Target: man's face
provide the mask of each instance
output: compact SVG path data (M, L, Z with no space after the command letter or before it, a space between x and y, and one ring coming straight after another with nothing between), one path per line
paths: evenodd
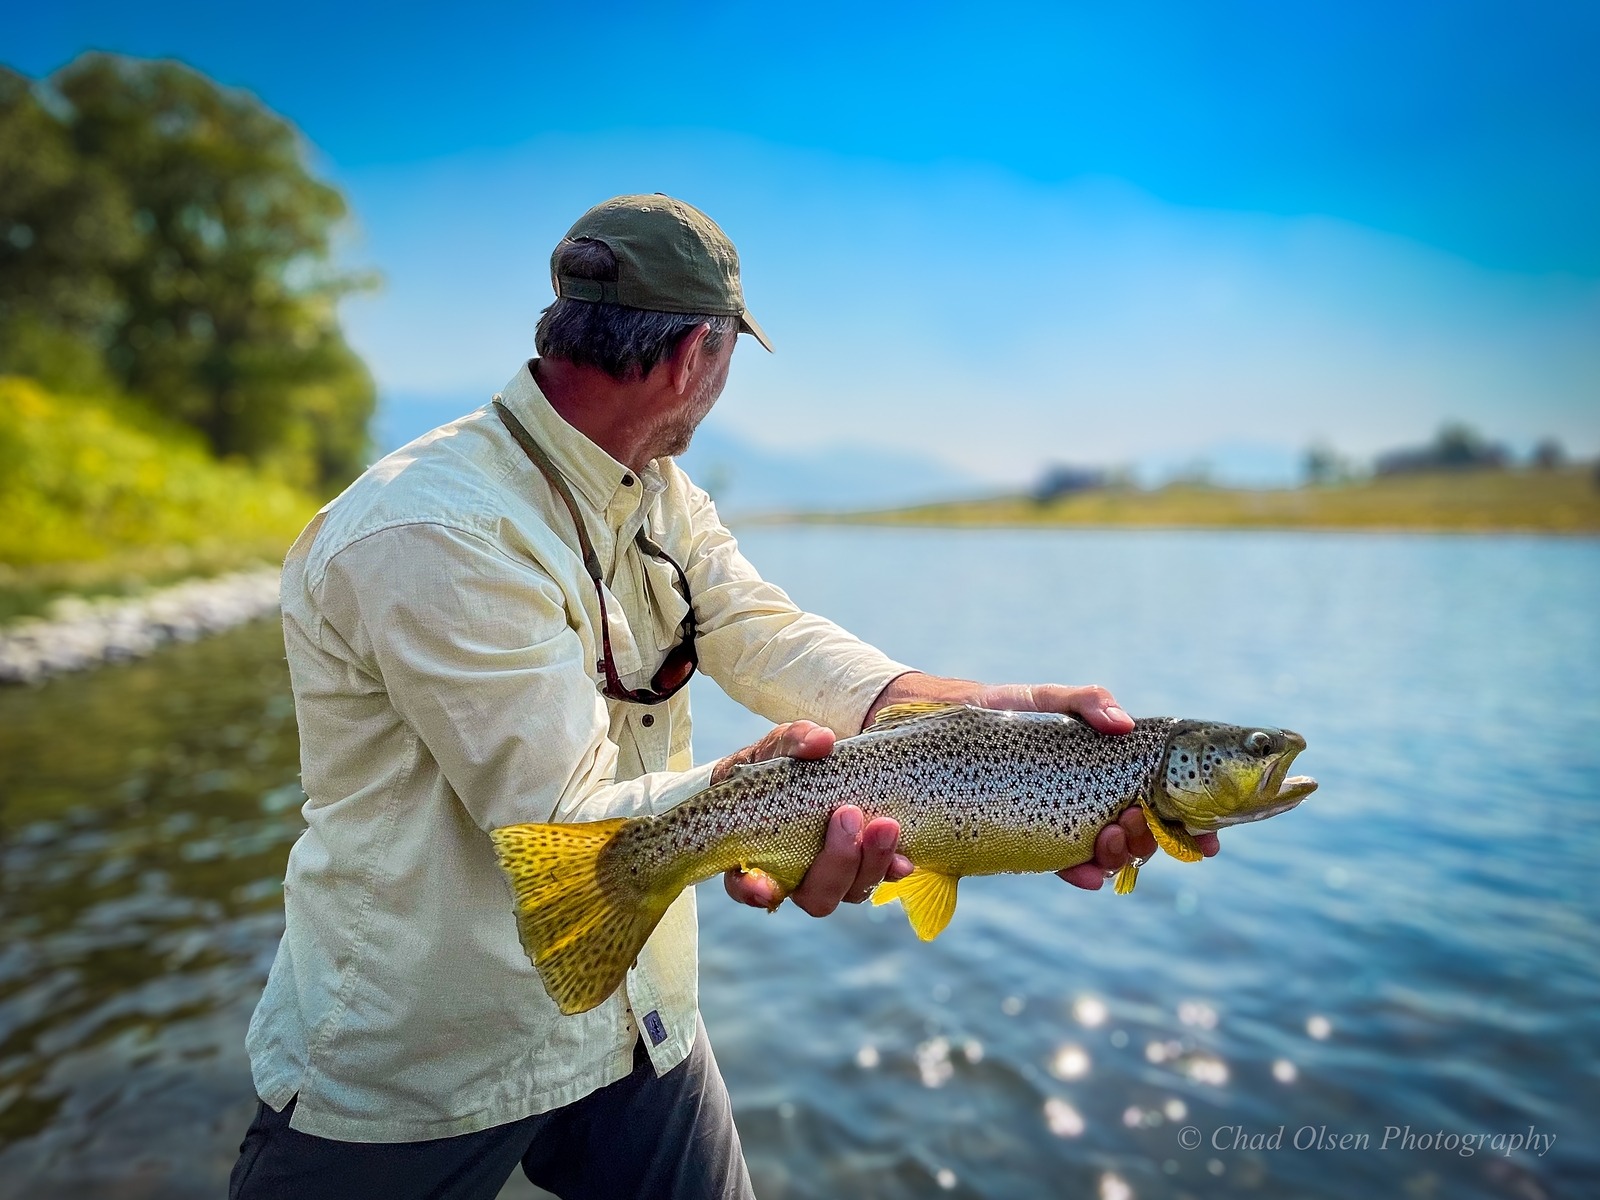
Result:
M737 338L737 331L729 336L716 354L703 357L700 370L690 393L679 410L664 423L662 431L662 447L657 454L676 456L687 450L695 430L714 405L724 388Z

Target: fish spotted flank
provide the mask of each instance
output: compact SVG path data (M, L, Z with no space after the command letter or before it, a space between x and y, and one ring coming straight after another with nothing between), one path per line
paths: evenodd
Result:
M563 824L522 824L491 831L501 864L512 884L521 941L552 999L567 1013L587 1012L614 992L666 909L685 887L734 867L767 873L785 894L797 886L822 846L830 814L843 803L859 805L868 819L889 816L901 824L899 849L917 868L907 879L879 885L874 903L900 899L918 936L929 941L946 926L955 908L957 881L967 875L1055 871L1091 860L1098 833L1131 804L1139 803L1161 848L1185 862L1201 858L1194 834L1287 811L1315 788L1315 781L1286 774L1305 741L1291 731L1166 718L1140 719L1131 733L1109 737L1068 716L910 703L885 708L868 731L837 743L831 755L816 762L782 758L740 766L726 779L658 816ZM1117 878L1117 892L1132 891L1139 868L1130 865Z

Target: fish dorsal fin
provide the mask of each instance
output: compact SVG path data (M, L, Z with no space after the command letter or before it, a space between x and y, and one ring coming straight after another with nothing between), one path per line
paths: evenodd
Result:
M962 709L964 705L943 702L912 701L887 705L879 710L871 724L866 727L863 732L883 730L911 722Z
M879 884L872 895L873 905L882 905L898 899L902 902L912 927L922 941L932 941L948 925L956 906L958 878L918 867L905 879Z
M1142 800L1141 805L1150 831L1160 848L1170 856L1182 862L1199 862L1203 857L1203 853L1193 836L1179 823L1169 821L1157 814L1147 800Z

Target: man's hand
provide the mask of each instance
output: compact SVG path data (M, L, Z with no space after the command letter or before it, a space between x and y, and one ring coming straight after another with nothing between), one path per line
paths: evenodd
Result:
M835 810L830 819L823 848L798 887L788 896L804 911L817 918L832 913L841 902L861 903L879 882L902 878L912 872L911 862L894 852L899 830L897 822L887 817L864 823L861 809L847 805ZM815 761L831 753L836 739L832 731L805 720L778 726L753 745L722 759L713 770L712 784L725 780L736 766L781 757ZM764 873L732 870L725 874L725 888L734 899L747 905L772 909L785 897L779 885Z
M1117 703L1109 691L1099 686L1069 686L1053 684L1003 684L999 685L980 685L977 697L971 703L990 709L1030 712L1052 712L1073 715L1103 734L1123 734L1133 730L1135 722Z
M1000 710L1062 713L1077 717L1101 733L1120 734L1133 730L1134 722L1106 689L1096 686L1069 686L1053 684L1013 684L987 685L969 681L908 672L892 680L883 690L869 709L864 725L869 725L883 707L894 704L912 702L930 702L967 705Z
M868 711L867 724L885 705L916 701L967 704L999 710L1063 713L1077 717L1103 734L1123 734L1134 729L1134 722L1106 689L1096 686L1035 685L1017 684L990 685L911 672L891 680ZM1093 860L1057 873L1064 881L1086 890L1096 890L1133 858L1148 859L1158 851L1142 810L1135 805L1123 810L1118 820L1099 832ZM1204 856L1212 857L1221 849L1215 833L1195 835Z

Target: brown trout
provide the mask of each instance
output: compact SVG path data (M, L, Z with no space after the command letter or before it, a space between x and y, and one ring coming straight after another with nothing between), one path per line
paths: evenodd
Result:
M1315 780L1287 772L1306 741L1292 731L1167 718L1140 719L1128 735L1107 736L1068 716L908 703L887 707L864 733L838 741L831 755L815 762L781 758L737 767L730 777L657 816L578 823L512 825L491 831L499 859L512 884L521 941L550 995L565 1013L587 1012L612 994L667 908L685 887L732 868L764 871L786 892L796 887L822 846L830 814L842 804L859 805L867 819L890 816L900 823L899 850L916 866L911 876L876 888L874 904L900 899L919 938L930 941L943 930L954 912L958 880L967 875L1054 871L1092 860L1097 834L1131 804L1139 804L1160 847L1183 862L1202 858L1193 834L1275 815L1295 806L1316 788ZM1117 877L1116 892L1132 891L1139 867L1130 863Z

